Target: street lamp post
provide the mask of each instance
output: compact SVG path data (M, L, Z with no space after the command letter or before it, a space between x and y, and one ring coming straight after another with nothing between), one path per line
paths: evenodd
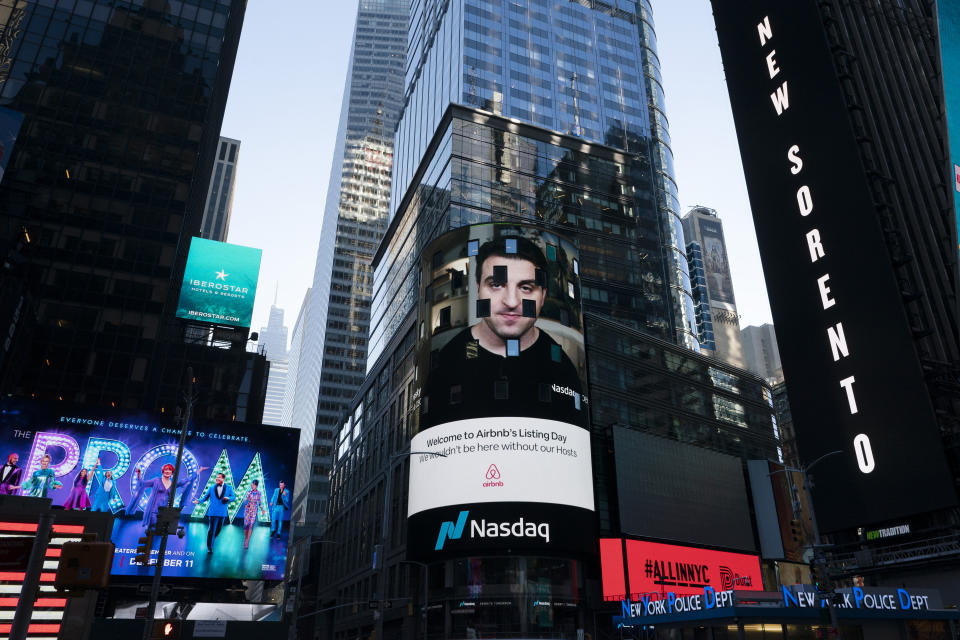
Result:
M446 458L445 454L436 452L414 451L406 451L392 454L385 472L384 508L382 525L381 540L378 554L375 550L374 568L378 573L377 581L378 589L377 594L379 601L384 599L386 587L383 567L386 554L390 530L390 510L392 487L392 473L394 461L403 458L415 455L421 455ZM376 638L379 640L383 638L383 612L381 607L376 610Z
M305 555L301 550L297 555L297 581L291 625L288 636L292 640L299 637L298 622L301 616L297 616L301 599L302 578L304 573L303 560L304 555L309 556L310 550L314 545L325 544L339 544L339 541L329 540L314 540L303 546L307 553Z
M817 524L808 477L808 472L816 465L826 458L844 453L842 450L835 450L818 457L812 462L800 468L788 467L771 472L768 476L783 472L800 472L803 489L806 495L814 541L813 546L813 562L819 569L821 575L827 576L825 561L821 551L822 547L819 529ZM837 640L841 640L840 628L833 603L828 600L828 608L830 615L832 627L837 630Z
M428 610L427 606L428 602L428 593L429 567L426 563L410 560L400 560L400 563L414 564L423 567L424 571L423 602L423 614L422 618L423 630L423 640L427 640L428 628Z

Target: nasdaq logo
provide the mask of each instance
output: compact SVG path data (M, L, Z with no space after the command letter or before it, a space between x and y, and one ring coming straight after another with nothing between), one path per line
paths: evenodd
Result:
M441 524L435 547L435 551L441 551L447 539L455 540L460 539L464 530L469 512L467 511L461 511L457 519L456 523L450 521L446 521Z

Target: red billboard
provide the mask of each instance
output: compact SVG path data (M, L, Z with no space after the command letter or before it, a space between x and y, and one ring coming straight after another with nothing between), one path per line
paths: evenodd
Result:
M707 586L719 591L732 589L737 590L759 591L763 589L759 557L754 555L626 539L600 539L603 590L606 601L623 599L628 589L632 598L651 593L685 595L702 593Z

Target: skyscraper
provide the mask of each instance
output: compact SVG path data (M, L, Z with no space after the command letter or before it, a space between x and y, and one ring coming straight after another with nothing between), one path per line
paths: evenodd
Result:
M201 237L208 239L225 242L228 234L239 155L240 140L221 137L219 143L213 172L208 191L201 227Z
M20 246L18 259L29 294L22 312L27 329L17 339L28 345L23 361L5 376L4 392L32 395L44 399L150 409L171 408L180 402L185 364L191 361L200 387L207 390L196 414L223 417L247 414L248 402L237 397L248 365L257 365L244 350L246 331L230 333L231 349L213 349L185 334L184 324L173 319L190 236L198 235L245 10L243 0L217 0L200 9L194 4L148 0L138 3L55 3L20 0L0 7L0 106L23 114L24 121L0 186L0 228L5 246Z
M288 354L287 345L288 329L284 324L284 310L279 308L274 303L270 310L267 326L260 329L258 343L259 350L265 355L270 365L264 407L263 424L286 426L283 421L283 413L285 398L287 391L288 369Z
M427 630L438 637L470 637L484 629L525 637L574 637L594 612L583 576L600 573L585 553L541 547L532 553L530 540L485 540L480 518L515 521L513 507L492 497L503 488L531 511L522 518L564 535L595 536L594 528L549 520L564 497L538 502L516 498L518 488L555 484L552 476L521 467L469 466L463 484L434 482L431 494L489 492L448 517L406 530L414 499L406 484L412 468L429 457L411 444L435 433L437 408L459 407L472 392L451 379L424 391L421 381L440 372L439 357L420 346L452 326L466 330L467 318L493 315L473 288L486 242L438 248L447 238L511 230L503 241L505 261L531 236L570 238L567 254L563 239L550 240L540 256L526 252L527 288L561 291L563 300L524 299L523 319L545 310L557 335L584 335L589 398L566 384L534 384L537 392L519 397L503 374L479 386L495 412L500 399L533 408L573 403L578 421L590 411L589 448L575 455L593 474L574 488L596 497L583 500L599 531L609 535L685 536L695 527L730 536L698 542L751 550L754 546L742 469L745 457L777 458L770 392L759 379L700 355L649 2L584 3L531 0L424 0L412 4L403 113L397 128L390 225L376 255L367 379L338 423L326 536L343 545L324 549L323 607L352 598L427 597ZM690 501L671 524L655 530L627 491L646 469L626 461L638 450L681 461L691 453L716 472L725 494L689 491ZM413 635L397 611L378 616L341 610L331 614L334 634ZM462 441L491 426L465 415L462 434L442 432L459 454ZM646 474L648 506L671 492L665 474ZM480 342L454 343L454 359L479 360ZM485 288L507 287L507 266L483 279ZM421 570L404 565L412 547L426 552ZM434 317L423 300L451 302ZM496 593L496 610L472 601ZM562 350L551 347L546 361L564 363ZM564 604L537 611L529 603L549 600ZM504 323L519 322L520 308L502 314ZM529 424L520 418L506 426L523 433ZM449 552L451 546L472 544L477 552ZM511 357L511 338L492 366L496 373L500 356Z
M371 260L386 227L393 157L393 132L401 105L408 10L408 0L360 0L343 99L334 160L329 183L309 309L301 311L306 321L295 374L297 379L291 426L302 429L301 449L328 450L332 445L334 428L362 382L366 361L372 279ZM326 475L330 462L329 454L318 456L309 463L310 483L298 483L294 500L294 518L312 525L322 522L328 487ZM309 493L315 509L301 509Z
M767 323L762 325L745 327L741 333L745 364L745 368L768 380L782 382L783 374L776 334L773 324Z
M956 548L941 552L937 546L945 531L954 531L959 518L957 486L960 475L960 332L958 326L957 232L953 198L956 176L948 143L948 121L957 115L945 108L945 89L956 81L946 73L940 42L951 43L956 35L940 10L956 15L956 2L851 2L807 0L785 3L745 0L735 3L713 1L718 36L777 336L799 457L806 465L831 452L841 452L818 464L812 493L817 523L833 547L827 552L837 578L864 575L868 586L933 583L943 587L944 604L960 602L955 566ZM891 528L898 540L863 534Z
M745 364L731 274L723 232L722 222L713 209L698 206L691 209L682 219L696 310L696 321L703 352L727 362L734 366L744 368Z

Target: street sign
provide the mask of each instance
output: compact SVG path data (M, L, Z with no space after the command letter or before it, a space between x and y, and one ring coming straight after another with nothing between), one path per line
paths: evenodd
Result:
M375 600L371 600L368 604L369 609L373 610L378 609L379 605L379 602Z

